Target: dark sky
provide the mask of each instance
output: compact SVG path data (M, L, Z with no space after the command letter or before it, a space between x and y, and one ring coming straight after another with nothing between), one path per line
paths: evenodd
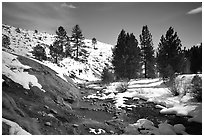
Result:
M189 47L202 42L202 6L201 2L193 2L171 3L165 2L161 3L157 2L152 3L148 2L143 3L139 2L108 2L104 3L94 2L73 2L69 3L47 2L42 3L20 2L11 2L7 3L3 2L2 5L2 23L26 29L33 30L45 31L49 33L55 34L56 29L60 26L62 26L67 30L68 34L71 34L71 30L74 25L79 24L85 37L91 39L94 37L98 40L105 43L109 43L115 45L117 40L118 35L123 28L126 32L133 33L139 41L139 34L141 33L143 25L147 25L149 29L153 36L153 42L156 49L162 34L165 34L169 27L171 26L177 31L178 35L182 42L182 46Z

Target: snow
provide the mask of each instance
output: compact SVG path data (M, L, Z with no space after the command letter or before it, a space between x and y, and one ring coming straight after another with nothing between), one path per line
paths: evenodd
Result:
M191 82L194 76L197 75L202 78L202 74L187 74L183 75L178 75L175 79L175 86L177 90L177 92L178 90L180 94L184 94L184 93L188 92L189 89L191 85Z
M138 85L133 81L132 81L129 83L127 91L123 93L118 93L117 88L120 84L120 82L115 82L110 84L107 88L108 89L104 89L104 92L98 96L97 94L93 94L86 97L89 98L95 98L102 99L113 98L115 101L115 105L117 108L122 107L137 107L134 105L128 105L124 104L126 99L125 97L133 98L138 99L138 97L145 99L146 99L149 101L157 101L157 98L165 96L170 96L170 92L168 88L152 88L152 85L155 85L153 86L160 84L163 81L158 79L154 80L156 79L153 79L151 82L148 78L145 82L145 80L141 80L145 83L147 83L146 81L150 82L151 84L151 85L141 88L131 88L134 87L130 84L135 84L133 85L137 87ZM139 83L140 83L139 86L142 82L138 81L136 82ZM112 93L107 95L105 94L104 93ZM158 80L159 80L159 84L158 81Z
M26 89L30 89L30 86L36 86L44 92L46 92L38 82L38 80L34 75L30 75L28 72L24 72L24 70L29 69L32 67L21 64L17 58L17 56L11 54L6 52L2 51L2 74L3 74L9 78L10 78L15 82L20 84Z
M16 32L17 27L13 27L8 25L3 24L2 27L2 34L7 35L10 39L11 45L9 45L13 52L18 53L21 55L23 55L27 56L30 51L32 51L32 48L38 44L45 44L50 45L55 40L54 35L51 35L47 33L40 33L40 32L36 34L34 31L27 30L19 28L20 32L21 33ZM41 37L41 41L40 39ZM47 50L47 47L46 48Z
M91 128L89 128L90 131L88 132L96 134L99 135L97 134L102 134L106 133L106 131L102 129L98 129L98 133L96 130L97 129Z
M124 97L127 97L135 99L141 98L146 100L150 102L154 102L158 105L154 106L161 109L160 113L165 114L174 114L180 116L191 116L193 117L189 119L189 123L193 121L202 123L202 103L192 102L190 101L192 97L189 92L184 96L173 96L169 88L166 88L160 85L164 82L162 80L157 78L158 79L151 79L131 80L128 84L128 88L126 92L120 93L116 90L118 88L116 87L120 85L120 82L115 82L110 84L107 88L102 90L102 93L98 93L86 96L88 97L86 98L93 98L104 99L111 98L116 101L114 101L115 106L119 109L122 107L128 107L129 109L132 107L137 107L134 105L126 105L125 102L128 99ZM194 75L186 75L182 76L178 76L181 78L185 77L183 84L184 82L185 84L185 80L189 81L189 79L192 79ZM106 93L110 93L111 94L106 94Z
M153 79L131 79L129 83L130 85L139 84L143 84L154 83L161 80L159 79L161 78L157 78Z
M53 63L49 62L49 64L47 61L47 66L51 67L52 68L57 72L59 76L65 80L66 80L66 76L70 76L68 75L73 74L77 77L71 79L76 83L83 83L89 81L93 81L100 80L101 74L103 70L103 68L107 66L107 65L111 67L111 63L112 51L113 45L108 44L97 41L97 42L96 46L95 44L96 50L92 44L92 40L85 39L84 42L85 44L83 48L85 50L89 53L89 55L87 59L87 62L85 63L80 62L68 57L64 59L59 63L61 67L56 67ZM16 32L17 27L8 26L10 25L4 25L3 23L2 28L2 34L7 35L10 39L11 43L12 44L8 46L13 50L6 49L7 51L16 53L19 55L27 56L32 57L32 54L30 53L33 49L32 48L39 44L43 45L45 48L46 54L49 58L50 57L49 52L49 46L53 43L55 39L55 35L51 35L47 33L43 33L41 32L35 33L35 31L26 30L19 28L20 32L20 33ZM71 41L71 45L73 44Z
M23 129L16 123L12 121L8 120L4 118L2 118L2 122L10 126L9 133L9 135L32 135L30 133Z
M158 81L150 83L141 84L135 83L133 85L133 82L131 82L131 86L129 86L129 88L133 88L146 87L151 87L158 86L164 82L161 80L159 81Z
M165 114L175 114L179 116L187 116L189 113L190 112L194 110L196 110L194 109L198 106L196 105L182 104L176 104L176 105L170 108L165 108L160 111L160 113Z

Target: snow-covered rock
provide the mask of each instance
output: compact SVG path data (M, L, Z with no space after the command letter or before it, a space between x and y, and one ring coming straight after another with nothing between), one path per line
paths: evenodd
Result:
M17 56L14 55L6 52L4 51L2 51L2 74L3 74L9 78L10 78L17 83L21 84L25 89L30 89L30 86L36 86L44 92L46 92L38 82L38 80L34 75L30 75L29 73L24 70L27 70L31 68L31 67L21 64L18 59Z
M23 129L21 128L23 127L21 127L16 123L7 119L3 118L2 117L2 122L10 126L9 133L9 135L32 135L30 133Z

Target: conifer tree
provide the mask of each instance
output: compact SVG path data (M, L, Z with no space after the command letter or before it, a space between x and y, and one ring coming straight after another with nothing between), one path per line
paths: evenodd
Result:
M140 76L141 70L141 64L140 53L140 49L138 46L138 42L134 35L131 33L132 34L126 33L123 29L118 36L117 44L113 50L113 58L112 63L114 67L114 71L117 78L118 79L126 79L137 78Z
M50 54L54 59L54 61L57 65L58 61L58 58L63 58L61 57L67 56L72 53L69 52L71 52L70 48L69 37L68 37L65 29L61 26L60 26L56 32L57 36L56 35L55 40L53 44L53 45L50 46ZM63 49L69 49L69 51L66 50L66 51Z
M189 49L185 51L186 57L190 62L190 71L195 74L195 73L202 72L202 43L198 46L194 46Z
M153 44L152 39L152 35L149 30L146 24L145 26L143 26L142 30L142 34L140 36L141 54L142 52L142 60L144 68L144 77L147 78L154 78L155 76L155 64L156 62L154 54Z
M126 69L127 73L126 71L126 76L128 79L135 78L139 78L141 74L142 69L141 60L141 51L138 45L138 41L137 40L133 34L132 32L130 35L127 35L127 41L126 39L127 45L127 49L126 53L128 56L127 60L126 61L126 67L127 67Z
M181 46L181 41L178 36L176 31L175 33L174 30L171 26L166 33L165 37L162 35L160 40L158 49L157 54L157 61L159 72L161 73L162 77L172 77L176 71L177 73L181 72L182 58L181 59L182 53L182 49L181 51L182 44Z
M122 29L119 35L117 40L117 44L113 50L113 58L112 63L114 67L114 72L116 76L117 79L122 78L124 77L125 67L125 61L124 61L127 57L124 55L126 43L125 44L126 38L126 32L123 30Z
M74 26L74 28L72 30L72 41L74 44L74 49L76 46L76 59L78 59L79 53L80 48L83 44L84 37L80 28L79 25L78 25Z
M96 49L95 44L96 46L97 42L96 38L93 38L92 41L92 45L94 45L94 49Z

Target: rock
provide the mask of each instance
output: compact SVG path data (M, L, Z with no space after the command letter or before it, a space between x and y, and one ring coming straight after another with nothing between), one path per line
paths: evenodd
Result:
M50 112L54 114L57 114L57 111L53 109L51 109Z
M114 131L110 130L110 133L113 134L114 134Z
M46 109L50 108L46 105L44 105L44 108Z
M48 114L47 116L55 118L53 115L54 114Z
M63 103L66 107L68 110L72 110L72 107L67 103L63 101Z
M154 127L154 123L152 121L145 119L140 119L136 121L138 122L133 125L140 127L139 128L151 129L150 128Z
M75 100L74 99L71 95L70 97L64 98L62 99L65 101L71 104L74 103Z
M138 128L137 128L133 125L129 125L123 130L125 131L124 134L127 135L139 135L139 133Z
M183 124L177 124L175 125L174 126L174 131L178 134L183 134L183 131L187 130L186 129Z
M46 126L51 126L51 123L50 122L46 122L45 125Z
M163 135L176 135L175 130L174 132L174 127L172 125L165 123L160 124L158 125L159 129L159 132Z
M71 125L75 128L76 128L80 125L76 124Z

